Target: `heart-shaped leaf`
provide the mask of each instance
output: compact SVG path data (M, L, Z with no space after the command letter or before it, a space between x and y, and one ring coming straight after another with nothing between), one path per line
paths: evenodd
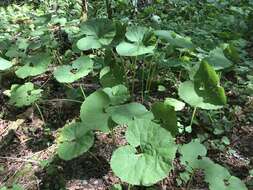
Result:
M74 123L64 126L65 127L61 129L58 139L57 137L57 152L60 158L66 160L70 160L81 155L85 152L89 150L89 148L93 145L94 141L94 136L92 131L83 123L80 123L76 122L78 123Z
M144 119L149 120L153 119L153 114L150 112L141 104L133 102L133 103L126 104L117 106L110 107L106 110L109 114L110 113L112 120L118 124L123 125L123 124L127 124L135 119Z
M29 82L22 85L18 85L16 84L12 85L10 90L5 93L10 95L10 103L13 104L18 107L27 106L31 105L33 103L38 100L41 96L42 89L34 89L34 84Z
M34 56L30 57L26 60L25 59L26 64L25 65L21 67L15 72L18 77L23 79L30 76L35 76L44 73L47 69L49 65L51 62L51 58L49 54L47 53L42 53Z
M127 101L130 97L129 91L128 91L127 87L126 87L123 85L118 85L116 86L115 86L111 88L104 88L103 91L109 96L110 100L110 104L113 105L118 105Z
M178 91L179 95L184 101L192 106L197 107L204 109L217 109L221 108L222 105L226 104L226 96L224 90L219 84L219 78L215 71L214 70L207 62L203 61L200 65L198 70L195 75L193 81L187 81L181 84L179 87Z
M162 127L171 132L171 133L174 137L178 132L177 121L176 113L173 107L162 102L157 102L153 104L151 109L153 114L154 114L155 119L159 121Z
M12 66L11 62L5 59L0 57L0 71L3 71L9 69L11 66L12 68Z
M106 108L108 107L110 103L110 99L108 95L102 90L98 90L87 97L86 99L83 103L81 107L80 116L83 122L87 124L90 128L100 130L104 132L108 132L109 130L108 124L108 120L110 116L110 113L106 112Z
M94 49L98 49L104 46L109 45L112 41L115 35L116 35L116 31L114 23L107 19L92 19L82 24L81 27L82 32L87 36L81 39L77 42L77 47L81 50L86 51L84 50Z
M185 103L173 98L166 98L164 102L164 104L172 106L175 108L175 111L180 111L184 109L185 105Z
M132 27L127 28L126 37L130 42L121 42L116 48L118 54L122 56L137 56L152 53L155 48L155 46L151 45L147 46L143 43L145 35L148 31L148 29L144 27L134 26Z
M128 141L130 145L124 146L117 149L113 154L111 160L111 167L113 171L121 180L134 185L140 185L149 186L161 180L167 176L173 167L172 162L175 157L177 147L172 136L171 136L169 132L162 128L157 124L151 121L147 120L133 120L128 127L126 136Z
M89 57L85 56L82 56L80 57L74 61L73 61L72 65L66 65L60 66L55 70L54 75L57 81L63 83L71 83L83 77L88 75L93 69L93 62Z
M186 48L190 49L194 48L194 46L190 38L188 37L184 37L178 34L173 31L161 30L156 30L154 33L161 39L166 41L167 42L172 46L182 48Z
M215 50L210 51L209 56L204 59L206 61L216 70L220 70L228 68L232 66L232 65L231 61L226 58L223 52L222 48L217 47L217 48L213 49Z

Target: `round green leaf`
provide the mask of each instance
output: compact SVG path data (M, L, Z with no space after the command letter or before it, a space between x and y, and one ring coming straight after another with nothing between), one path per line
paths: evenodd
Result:
M11 62L7 60L0 57L0 71L3 71L9 69L11 66L12 68L12 66Z
M36 101L41 97L41 92L44 90L40 89L35 90L34 87L33 83L28 82L23 85L19 85L15 84L11 86L11 88L9 92L10 96L10 103L13 104L18 107L26 106L30 105Z
M204 98L199 96L196 92L195 90L194 83L191 81L188 81L181 83L178 89L178 93L181 99L182 99L187 103L194 107L198 107L200 108L209 110L214 109L220 109L222 106L213 105L209 103L205 103L204 100Z
M123 125L123 124L127 124L135 119L145 119L149 120L153 119L153 114L146 109L142 104L136 103L130 103L128 104L122 105L109 107L106 111L109 113L110 113L112 120L118 124Z
M176 135L178 133L177 120L176 113L173 106L167 105L162 102L157 102L153 104L151 109L153 114L154 114L155 119L159 121L162 127L171 132L172 135Z
M180 111L184 109L185 105L185 103L173 98L166 98L164 104L172 106L175 108L175 111Z
M71 83L85 76L86 76L92 71L93 67L93 62L89 57L85 56L82 56L77 59L78 60L73 61L73 64L71 65L66 65L60 66L55 70L54 75L57 81L63 83Z
M166 41L171 45L175 47L183 48L187 48L190 49L194 48L194 46L190 38L188 37L184 37L178 34L173 31L161 30L156 30L154 33L161 39Z
M60 132L59 136L57 139L57 153L61 159L68 160L70 160L81 155L85 152L89 150L89 148L93 145L94 141L94 136L91 130L83 123L73 123L63 127Z
M45 53L41 53L41 54L36 55L27 59L25 65L21 67L15 72L18 77L23 79L30 76L35 76L43 73L46 71L48 67L51 62L51 58L49 54Z
M85 51L91 49L98 49L102 47L102 43L101 45L99 41L95 36L88 36L83 38L79 40L78 39L77 46L80 50L81 50Z
M214 70L207 62L203 61L200 65L196 73L193 78L193 81L187 81L183 83L179 86L178 92L180 97L181 98L186 102L192 106L197 107L199 107L203 109L217 109L226 104L226 96L224 90L220 85L219 82L219 78L215 71Z
M218 47L214 49L215 50L210 51L209 56L204 59L206 61L212 66L213 66L215 70L220 70L228 68L232 66L232 65L231 61L226 58L223 52L222 48L218 48Z
M112 105L116 105L126 102L130 97L129 91L128 91L127 87L126 87L123 85L118 85L116 86L115 86L111 88L108 87L103 89L103 90L110 98L110 104Z
M89 95L83 103L81 107L80 116L83 122L87 124L90 128L103 131L103 132L107 132L109 131L108 124L108 120L110 116L110 113L106 112L106 108L108 107L110 103L110 99L108 95L104 92L101 90L99 90Z
M155 46L146 46L142 44L136 43L121 42L116 48L118 54L122 56L137 56L147 54L151 54L155 48Z
M113 171L121 180L134 185L140 185L149 186L161 180L167 176L172 168L172 162L175 157L177 147L172 136L171 136L169 132L162 128L157 124L151 121L145 120L134 120L129 126L127 132L127 139L130 145L124 146L117 149L113 154L111 160L111 167Z
M116 31L114 23L107 19L91 19L93 20L89 20L81 25L81 29L84 34L87 36L81 39L77 42L77 47L81 50L97 49L110 44L115 36L116 35Z
M202 145L199 141L195 140L194 140L190 142L190 143L182 145L179 150L180 154L182 155L180 159L181 163L186 166L191 170L192 168L196 168L198 165L198 156L206 156L207 151L204 145Z
M125 35L129 41L133 42L137 42L139 43L143 41L145 34L148 30L148 28L139 26L131 26L133 27L129 27L128 26L127 31Z

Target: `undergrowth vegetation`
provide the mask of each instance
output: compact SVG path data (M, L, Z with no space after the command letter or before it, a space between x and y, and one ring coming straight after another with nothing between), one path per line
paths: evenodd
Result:
M113 177L117 179L106 184L104 188L117 189L180 189L245 190L253 188L252 158L253 88L252 31L253 1L211 0L199 1L175 0L135 1L121 0L91 1L57 0L39 0L27 2L19 1L15 2L7 1L0 7L0 98L1 104L0 117L2 121L14 121L11 129L5 129L3 122L0 134L8 137L11 130L19 128L21 114L22 124L37 120L41 122L40 129L44 135L40 139L44 144L40 151L54 147L50 156L37 158L34 152L29 160L8 154L7 147L12 143L4 138L0 139L0 159L35 164L49 178L59 174L57 169L64 163L70 165L72 161L91 154L93 162L102 164L96 153L101 148L95 144L100 141L111 146L112 150L106 162L110 167ZM57 181L43 180L37 174L37 187L26 185L15 173L11 178L1 177L8 168L0 162L0 189L67 189L64 177ZM246 151L235 144L242 139L239 135L240 127L247 127ZM229 158L241 160L245 166L243 171L238 171L224 161ZM224 159L217 159L217 154L223 155ZM101 136L108 140L101 141ZM40 146L33 142L35 147Z

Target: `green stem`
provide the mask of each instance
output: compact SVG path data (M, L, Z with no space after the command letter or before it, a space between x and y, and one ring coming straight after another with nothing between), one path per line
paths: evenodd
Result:
M81 101L70 99L52 99L50 100L45 100L45 102L51 102L64 101L74 102L79 103L84 103Z
M133 68L134 66L133 73L134 71L133 76L133 77L132 81L133 79L132 84L132 99L134 95L135 81L135 79L137 71L135 70L137 70L136 67L137 56L136 56L133 63Z
M86 97L86 96L82 85L80 85L80 88L84 98L85 101Z
M44 124L45 124L45 120L41 110L37 103L34 103L39 113Z
M145 65L143 62L142 71L142 83L141 87L142 85L141 94L141 98L143 104L144 101L144 73L145 69Z
M194 118L196 113L197 107L194 107L194 108L191 119L190 124L190 128L192 126Z
M128 184L128 190L131 190L131 184Z

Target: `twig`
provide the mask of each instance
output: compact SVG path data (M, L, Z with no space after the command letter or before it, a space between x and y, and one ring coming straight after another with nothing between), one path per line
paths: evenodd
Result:
M13 157L4 157L0 156L0 159L11 160L15 162L27 162L39 165L41 163L38 161L29 159L25 159Z

